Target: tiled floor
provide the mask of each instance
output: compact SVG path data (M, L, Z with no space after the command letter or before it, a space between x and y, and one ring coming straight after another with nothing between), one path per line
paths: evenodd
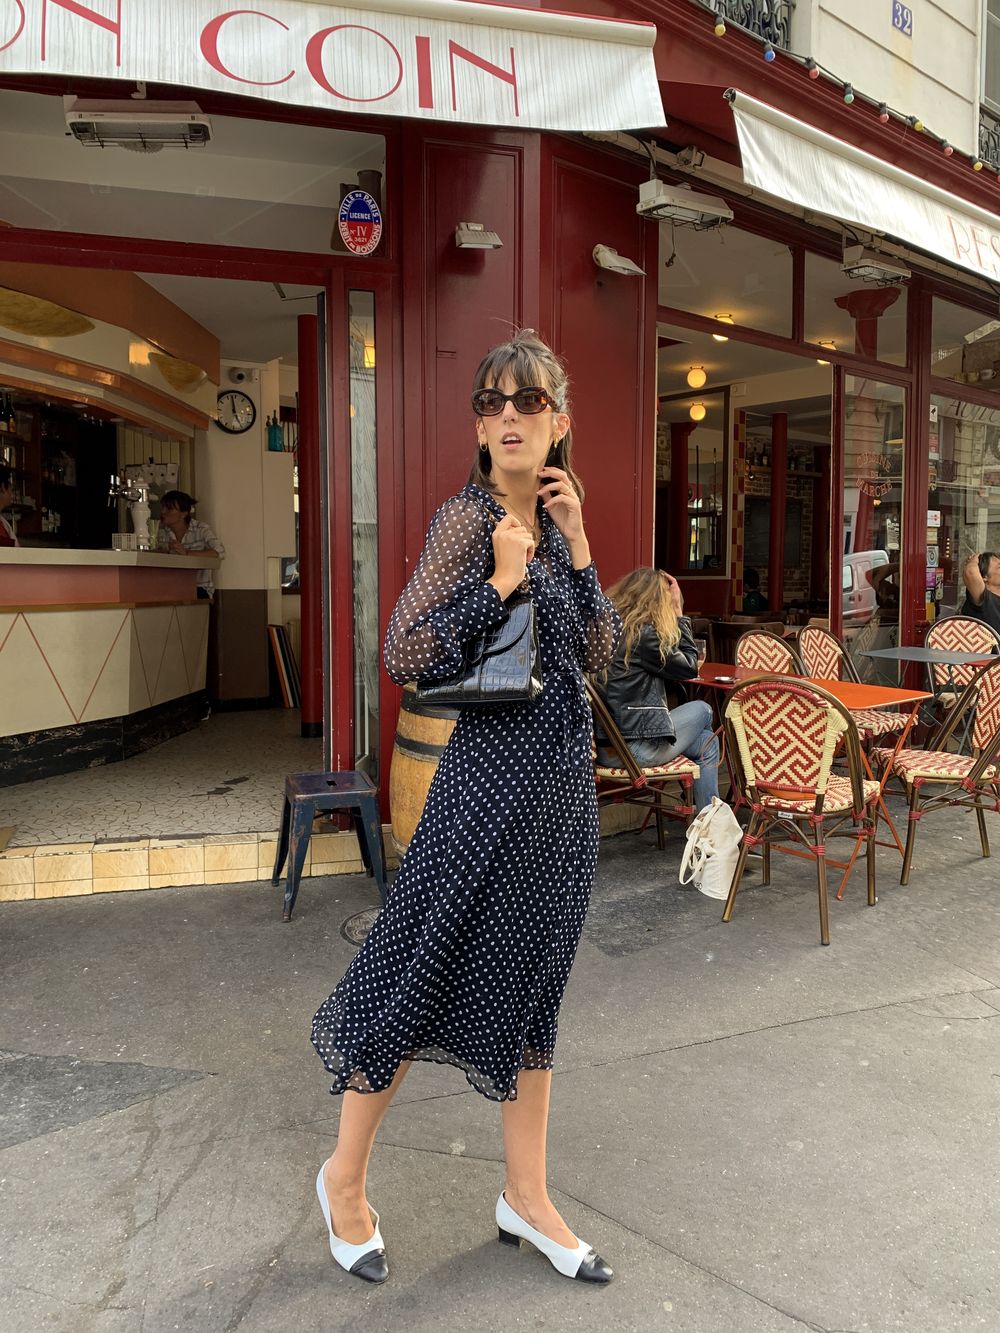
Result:
M198 728L131 760L0 790L0 826L14 827L10 847L142 838L167 839L199 834L268 833L277 830L284 775L321 768L322 742L302 739L297 710L216 714Z

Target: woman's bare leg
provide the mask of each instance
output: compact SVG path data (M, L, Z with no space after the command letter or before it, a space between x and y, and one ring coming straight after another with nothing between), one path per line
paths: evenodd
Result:
M501 1106L506 1164L505 1196L511 1207L530 1225L558 1244L572 1248L579 1243L549 1199L546 1181L546 1143L551 1081L551 1070L521 1070L518 1075L518 1096L516 1100L503 1102Z
M407 1061L401 1064L390 1086L382 1092L368 1094L346 1091L343 1096L336 1149L324 1166L324 1183L329 1201L334 1232L341 1239L351 1244L361 1244L372 1236L373 1229L366 1198L366 1181L368 1162L378 1128L411 1063Z

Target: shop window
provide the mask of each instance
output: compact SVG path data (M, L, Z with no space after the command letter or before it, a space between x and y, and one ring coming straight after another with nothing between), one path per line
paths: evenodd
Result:
M926 614L929 621L959 610L966 596L962 573L966 558L973 553L1000 552L1000 407L993 409L942 396L932 398L928 464L928 520L926 570Z
M907 341L907 291L905 287L875 287L847 278L838 262L807 252L805 263L805 340L830 350L846 352L897 365L905 365Z
M933 305L931 356L931 372L935 377L952 380L958 383L982 385L993 390L1000 390L1000 320L990 318L982 313L935 298Z
M730 226L701 231L660 223L659 304L720 320L720 328L728 322L790 338L791 334L792 288L792 258L788 245Z
M846 376L845 381L843 548L841 618L844 635L862 678L872 683L895 684L899 670L894 664L865 657L867 649L897 646L900 601L904 464L905 401L903 388L858 376Z
M721 574L725 572L728 457L727 441L728 395L722 391L660 400L657 436L657 563L678 573ZM683 460L686 475L680 479L671 475L675 461ZM683 486L683 501L678 501L677 481Z
M986 0L983 51L983 101L996 112L1000 113L1000 0Z
M381 639L378 620L378 606L376 350L375 302L372 292L351 291L349 295L349 326L351 481L355 642L355 766L376 778L379 735L378 693Z

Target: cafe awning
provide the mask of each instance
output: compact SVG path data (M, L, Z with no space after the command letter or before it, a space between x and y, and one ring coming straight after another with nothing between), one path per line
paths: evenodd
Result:
M889 163L736 90L726 92L735 120L745 183L814 212L834 217L868 232L883 234L992 281L1000 280L1000 221L997 216Z
M538 129L588 131L653 127L665 123L653 59L655 25L464 0L369 0L353 5L327 5L305 0L257 0L253 7L236 8L227 0L120 0L117 6L96 0L17 0L13 6L0 6L0 74L56 74L184 86L331 110Z

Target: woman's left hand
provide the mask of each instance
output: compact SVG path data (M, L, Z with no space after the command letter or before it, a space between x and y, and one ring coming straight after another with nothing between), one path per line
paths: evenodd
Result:
M585 538L581 502L565 471L556 467L548 466L539 470L542 483L538 493L546 509L568 543L579 541Z

